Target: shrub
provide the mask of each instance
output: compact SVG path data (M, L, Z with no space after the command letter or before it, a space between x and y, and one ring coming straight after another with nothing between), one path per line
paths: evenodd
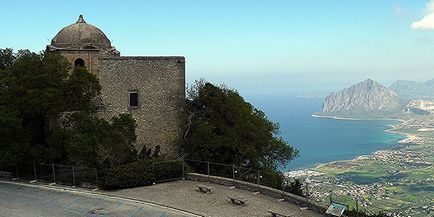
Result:
M157 158L155 159L145 159L141 160L131 163L110 168L104 169L100 176L99 186L105 189L118 189L136 187L150 185L154 182L160 180L164 180L182 177L182 161L162 162L165 159ZM155 174L154 174L153 170L155 170Z
M285 186L285 191L288 192L289 192L296 195L304 197L303 196L302 185L299 179L296 179L296 180Z
M154 169L155 173L154 175L155 181L160 181L174 179L182 177L182 165L183 167L182 161L171 161L169 162L164 162L156 163Z
M261 179L261 184L272 188L278 189L282 189L282 186L284 178L283 174L281 172L277 172L271 169L266 169L261 171L262 178Z

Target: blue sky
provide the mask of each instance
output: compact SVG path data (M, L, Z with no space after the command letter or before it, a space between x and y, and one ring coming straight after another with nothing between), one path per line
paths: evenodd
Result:
M387 85L398 79L426 80L434 77L434 4L430 5L428 0L327 0L297 0L261 0L214 1L192 0L127 1L108 0L39 1L16 0L2 2L0 47L12 47L16 49L28 48L34 51L42 51L60 29L75 22L79 14L83 14L87 22L102 29L122 55L184 55L187 60L187 79L189 83L196 79L202 78L219 83L225 83L246 95L262 94L324 94L367 78L371 78Z

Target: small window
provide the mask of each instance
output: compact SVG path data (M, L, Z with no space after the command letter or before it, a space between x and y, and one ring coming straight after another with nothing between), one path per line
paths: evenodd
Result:
M74 66L77 67L85 67L85 61L83 59L79 58L74 61Z
M129 107L137 107L139 106L138 97L138 92L136 91L132 91L134 92L130 92L129 95Z

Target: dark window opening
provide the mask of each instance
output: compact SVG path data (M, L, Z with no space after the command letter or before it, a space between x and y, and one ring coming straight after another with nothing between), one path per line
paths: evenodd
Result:
M83 59L79 58L74 61L74 66L77 67L85 67L85 61Z
M130 92L129 101L129 107L137 107L139 106L138 101L138 92Z

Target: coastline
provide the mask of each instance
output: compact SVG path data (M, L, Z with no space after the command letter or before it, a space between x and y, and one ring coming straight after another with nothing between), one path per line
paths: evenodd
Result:
M343 117L333 116L321 115L313 114L310 116L317 118L325 118L339 120L343 120L360 121L379 121L383 120L388 121L395 121L404 122L404 120L396 118L355 118Z
M386 129L385 132L390 133L403 135L401 136L406 137L399 141L398 142L399 144L412 143L417 139L417 137L413 135L407 133L397 132L395 131L396 127L396 125L401 124L405 122L405 120L396 118L374 118L368 119L370 118L364 119L353 118L349 118L334 116L325 116L313 114L310 116L317 118L324 118L337 120L341 120L360 121L397 121L401 123L396 124L386 125L390 127L390 129Z
M379 150L372 152L373 153L358 156L352 159L344 160L338 160L325 163L320 163L315 166L303 169L296 170L284 172L284 175L288 177L298 177L307 176L307 177L324 175L322 173L315 171L317 169L321 167L328 166L342 162L354 162L362 159L375 157L376 153L381 153L382 151L386 151L389 149L379 149ZM388 125L391 128L384 131L388 133L399 134L405 137L397 142L399 143L395 145L395 147L407 144L418 144L417 140L417 136L406 133L399 132L395 131L397 129L397 125L401 124L405 122L405 120L401 119L382 118L374 119L368 119L346 118L334 116L322 116L314 114L310 116L317 118L325 118L339 120L362 121L368 120L369 121L389 120L393 121L397 121L400 123Z

